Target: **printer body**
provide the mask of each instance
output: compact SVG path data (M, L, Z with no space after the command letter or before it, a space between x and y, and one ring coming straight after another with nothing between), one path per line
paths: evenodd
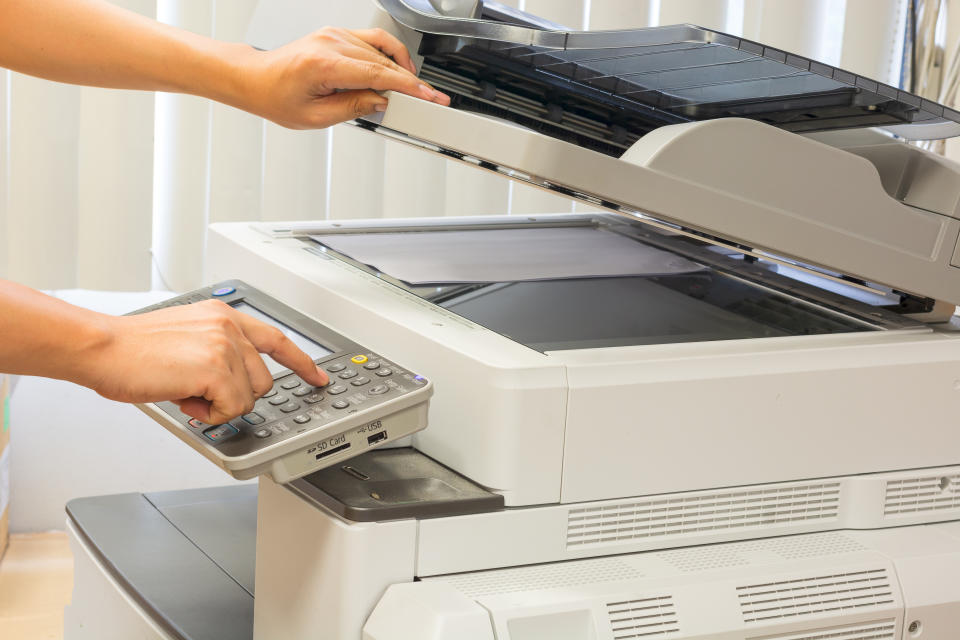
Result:
M357 20L390 29L415 52L421 76L454 97L452 109L392 93L387 112L355 124L376 134L587 203L596 213L547 215L212 225L208 249L209 282L238 278L428 377L436 385L427 428L387 449L284 485L264 475L259 485L254 632L255 640L324 638L378 640L622 640L630 638L952 639L960 622L960 327L952 315L960 300L960 168L907 142L960 134L960 114L880 83L746 40L690 26L579 34L492 3L384 0L350 4ZM343 249L342 240L450 236L508 232L540 250L558 230L598 234L696 266L686 271L530 278L506 258L495 281L412 280ZM324 4L261 2L251 33L252 44L269 48L320 25ZM580 251L569 262L590 262Z

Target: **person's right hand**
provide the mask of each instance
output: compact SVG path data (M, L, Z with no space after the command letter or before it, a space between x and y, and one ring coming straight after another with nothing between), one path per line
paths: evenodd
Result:
M327 27L272 51L247 50L239 52L231 65L238 70L238 92L227 101L238 107L293 129L323 128L387 108L387 99L377 92L396 91L446 106L450 104L449 96L433 89L416 76L416 69L406 48L396 37L381 29L352 30Z
M172 401L186 414L208 424L221 424L253 410L256 399L272 388L273 380L259 354L264 353L296 373L306 382L315 386L323 386L329 383L328 375L279 330L235 310L220 301L208 301L190 305L172 307L140 315L107 318L107 342L90 363L89 378L83 383L108 399L136 403Z

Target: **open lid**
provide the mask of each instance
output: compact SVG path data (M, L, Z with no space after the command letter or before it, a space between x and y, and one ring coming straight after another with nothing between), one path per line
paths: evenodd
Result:
M379 0L396 21L421 33L422 76L454 97L454 106L508 119L552 136L618 157L641 136L662 125L729 117L752 118L795 133L877 127L907 139L937 139L960 135L960 112L870 79L762 44L697 26L683 25L614 31L574 32L533 17L484 6L482 19L443 17L425 0Z

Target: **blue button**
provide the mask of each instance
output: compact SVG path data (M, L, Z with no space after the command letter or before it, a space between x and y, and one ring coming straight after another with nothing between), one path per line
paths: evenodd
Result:
M229 295L235 292L237 290L233 287L223 287L213 291L212 294L214 296L220 297Z

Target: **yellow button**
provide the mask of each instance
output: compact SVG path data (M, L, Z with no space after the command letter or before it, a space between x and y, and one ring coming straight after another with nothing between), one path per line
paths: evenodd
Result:
M351 360L353 363L360 364L366 363L369 359L364 355L359 355L352 357Z

